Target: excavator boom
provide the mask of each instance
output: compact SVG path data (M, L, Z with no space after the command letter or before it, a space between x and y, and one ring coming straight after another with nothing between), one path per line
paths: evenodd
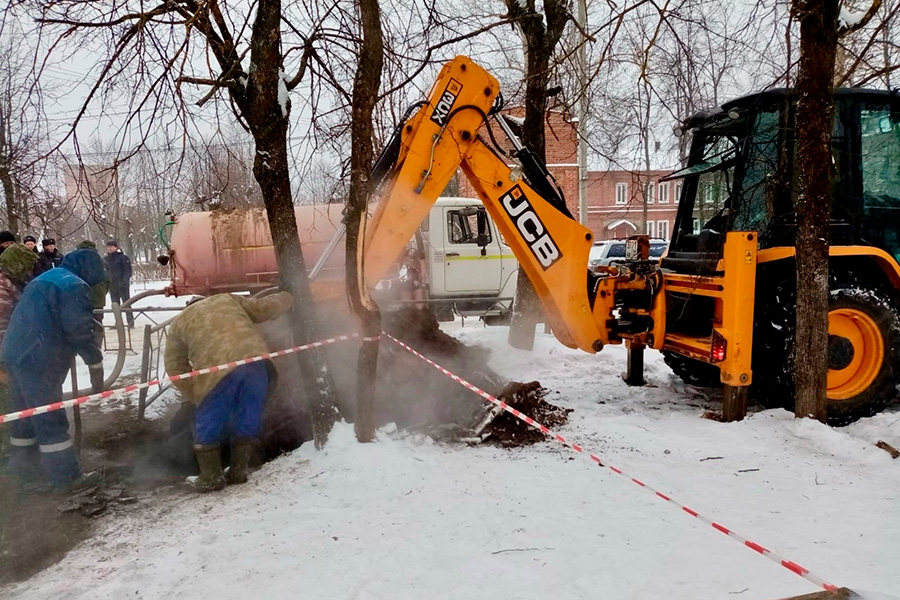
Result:
M589 274L587 262L592 241L592 232L573 219L559 197L550 192L538 193L534 187L550 188L548 184L535 176L531 182L523 178L519 165L509 166L514 157L502 157L481 138L478 131L484 126L490 134L489 114L500 91L495 78L467 57L457 57L444 66L425 102L398 130L399 142L394 141L388 163L377 209L368 226L365 255L366 281L378 281L396 260L454 174L461 168L537 291L555 336L566 346L594 352L610 341L605 327L597 327L597 317L604 323L611 315L613 298L599 302L589 296Z

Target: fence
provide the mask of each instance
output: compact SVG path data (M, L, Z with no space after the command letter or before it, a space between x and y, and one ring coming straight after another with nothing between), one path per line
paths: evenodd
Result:
M142 358L140 374L140 382L145 383L151 380L159 381L152 396L148 397L150 387L143 388L139 391L138 416L140 421L144 420L147 407L153 403L172 386L171 382L162 382L165 374L165 366L162 360L162 353L167 334L167 327L175 317L173 317L160 323L152 325L148 324L144 326L142 350Z
M154 261L146 263L134 263L132 267L133 272L132 279L133 282L164 281L169 279L171 275L170 266L163 266Z

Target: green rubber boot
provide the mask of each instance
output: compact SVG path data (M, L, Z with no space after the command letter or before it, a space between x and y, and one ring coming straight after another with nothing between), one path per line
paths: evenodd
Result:
M195 453L200 469L200 475L195 478L189 478L189 481L199 493L205 493L222 490L225 486L220 449L218 444L207 445L195 444L194 449Z
M250 463L257 440L253 438L237 438L232 441L231 454L231 464L228 475L228 482L232 484L243 484L247 482L250 471Z

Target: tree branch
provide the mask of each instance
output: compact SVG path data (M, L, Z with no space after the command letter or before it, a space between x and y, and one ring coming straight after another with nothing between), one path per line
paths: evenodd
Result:
M859 30L866 26L877 13L882 4L882 0L873 0L869 8L862 18L856 23L839 28L837 36L842 37Z

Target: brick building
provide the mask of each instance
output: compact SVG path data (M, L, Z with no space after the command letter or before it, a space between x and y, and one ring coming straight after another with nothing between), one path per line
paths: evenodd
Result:
M643 194L647 193L647 218L646 231L654 237L669 238L673 228L682 181L660 182L670 171L636 171L612 170L608 171L589 171L587 189L588 225L593 231L595 240L623 238L636 233L643 228ZM549 111L545 122L546 160L549 171L553 174L562 190L571 213L578 219L578 188L577 131L576 124L560 111ZM460 177L459 194L465 197L477 196L464 177ZM525 109L515 108L506 112L515 117L522 117ZM495 135L502 135L495 126Z
M673 229L681 188L681 181L662 182L658 181L672 172L659 170L638 172L618 170L605 171L588 171L588 226L593 230L596 240L623 238L643 231L644 215L643 197L647 197L647 216L645 232L653 237L669 239Z

